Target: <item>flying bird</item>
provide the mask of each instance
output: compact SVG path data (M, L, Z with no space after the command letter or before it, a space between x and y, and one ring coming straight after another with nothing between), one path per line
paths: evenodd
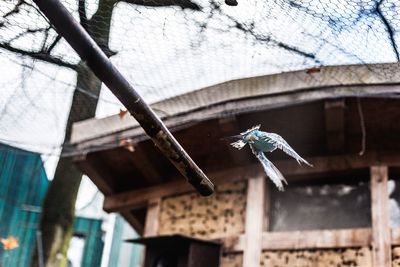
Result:
M233 138L238 140L230 144L234 147L239 150L246 146L248 143L254 155L255 155L262 165L264 170L268 176L277 187L279 191L284 191L283 182L287 185L287 182L282 174L264 154L266 152L272 152L278 148L287 154L295 159L299 164L304 163L311 167L313 166L295 152L293 148L278 134L265 132L259 130L261 125L257 125L238 135L229 137L231 139Z

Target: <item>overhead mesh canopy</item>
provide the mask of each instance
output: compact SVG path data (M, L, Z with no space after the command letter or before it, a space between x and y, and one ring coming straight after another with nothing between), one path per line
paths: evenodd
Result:
M123 74L147 102L151 103L229 80L334 65L388 63L399 61L400 2L393 0L297 0L262 1L258 0L238 0L238 6L228 6L222 1L156 0L68 0L62 2L80 23L84 26ZM0 108L0 142L26 148L48 155L56 154L63 140L67 115L70 106L80 59L70 46L58 35L31 0L9 0L0 2L0 69L1 73ZM83 92L94 98L100 98L96 114L100 117L119 112L120 104L106 88L99 96L78 87ZM85 109L84 102L80 108Z

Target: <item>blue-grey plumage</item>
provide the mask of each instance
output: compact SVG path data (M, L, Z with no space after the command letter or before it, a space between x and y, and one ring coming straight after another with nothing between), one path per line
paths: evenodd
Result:
M272 152L278 148L290 156L296 159L299 164L304 163L312 167L313 166L295 152L290 146L282 137L277 134L260 131L260 125L251 128L244 132L240 133L240 135L236 136L239 140L230 144L237 149L242 149L248 143L250 147L254 155L255 155L262 165L264 170L269 178L270 178L280 191L284 190L283 186L283 182L287 184L286 180L278 169L267 158L264 153L267 152Z

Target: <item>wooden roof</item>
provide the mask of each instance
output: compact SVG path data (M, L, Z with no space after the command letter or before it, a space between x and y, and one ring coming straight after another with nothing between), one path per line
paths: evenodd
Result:
M260 169L248 148L237 152L219 138L238 133L254 125L261 124L261 129L281 134L299 154L307 158L317 159L328 156L343 162L333 167L339 170L350 168L340 155L351 155L358 157L363 136L360 117L361 113L366 132L366 159L373 161L379 160L379 156L370 154L384 152L394 156L400 148L400 111L400 99L396 99L396 94L400 93L400 89L394 81L400 81L400 74L392 74L389 84L382 75L371 76L372 71L362 67L349 66L325 68L316 73L297 72L228 82L154 104L153 106L169 114L163 119L176 138L199 166L212 179L228 179L226 171L232 170L230 176L241 175L251 169ZM135 199L134 193L154 196L161 193L155 189L161 184L167 184L172 192L178 193L189 189L181 184L182 178L176 170L145 135L135 121L128 116L121 119L117 115L105 119L85 121L75 124L72 141L78 155L75 159L80 168L89 176L106 196L106 210L113 211L118 209L107 207L107 200L117 195L132 205L120 209L121 213L140 233L146 212L145 200ZM279 151L269 155L272 160L280 162L284 174L294 176L303 174L295 167L295 162L286 164L288 157ZM314 170L321 171L323 167L316 166ZM337 73L336 80L332 77ZM322 82L327 77L331 78ZM351 74L345 72L351 70Z

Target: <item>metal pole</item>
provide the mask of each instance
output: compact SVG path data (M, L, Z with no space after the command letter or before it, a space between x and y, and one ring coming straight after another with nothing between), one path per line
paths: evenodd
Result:
M194 162L180 145L162 122L122 75L110 61L100 48L90 36L58 0L33 0L39 8L49 20L56 29L59 34L64 37L81 58L90 67L93 72L113 93L129 111L151 138L155 144L161 151L175 166L182 175L186 177L188 182L203 196L211 195L214 191L214 185Z

